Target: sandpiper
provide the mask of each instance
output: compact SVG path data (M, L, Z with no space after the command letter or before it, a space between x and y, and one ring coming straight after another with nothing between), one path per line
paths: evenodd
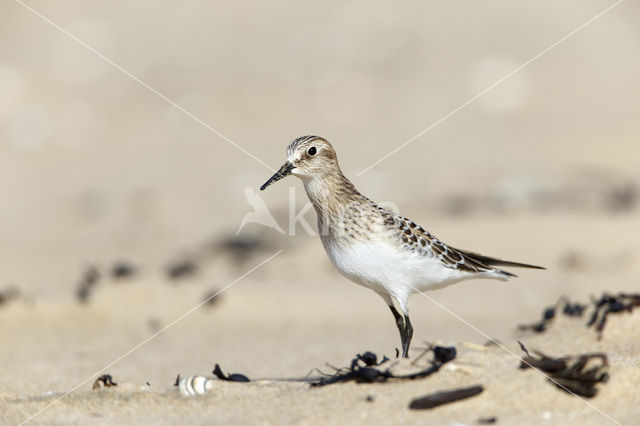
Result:
M353 184L343 175L338 163L336 152L328 141L318 136L303 136L292 141L287 148L287 162L259 189L263 190L269 185L291 174L299 177L303 182L307 194L317 213L318 228L324 248L333 264L341 273L352 281L371 289L381 296L391 310L401 337L402 356L407 357L413 333L413 328L409 319L408 298L413 293L442 288L463 280L478 278L506 280L516 276L495 266L518 267L544 269L538 266L503 260L451 247L443 243L410 219L383 208L357 191ZM401 309L402 315L398 312L395 304Z

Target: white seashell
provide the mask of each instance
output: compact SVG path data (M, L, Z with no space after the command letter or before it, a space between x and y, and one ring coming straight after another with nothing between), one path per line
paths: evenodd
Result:
M203 376L189 376L180 379L178 385L180 393L184 396L190 396L201 395L206 393L213 388L215 379L209 377Z

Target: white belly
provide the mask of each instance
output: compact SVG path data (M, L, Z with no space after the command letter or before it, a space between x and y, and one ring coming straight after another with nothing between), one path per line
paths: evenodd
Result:
M328 239L323 239L323 244L328 255L335 267L344 275L352 281L370 288L381 294L385 293L399 300L405 299L412 293L418 291L431 290L444 287L469 277L468 273L446 267L435 258L414 253L392 245L381 242L357 242L347 245L333 243Z

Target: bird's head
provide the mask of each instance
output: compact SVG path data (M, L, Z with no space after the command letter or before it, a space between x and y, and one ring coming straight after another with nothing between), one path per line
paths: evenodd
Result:
M298 138L291 142L287 148L287 160L281 168L266 182L260 188L261 191L273 183L291 174L295 175L304 180L322 175L333 170L339 170L337 158L335 151L329 142L322 138L317 136L304 136Z

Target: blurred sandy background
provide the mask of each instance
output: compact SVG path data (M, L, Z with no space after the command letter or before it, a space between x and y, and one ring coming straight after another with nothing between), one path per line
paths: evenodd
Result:
M516 323L537 319L541 309L565 293L581 301L604 291L637 290L640 272L640 215L637 203L640 159L640 6L630 0L619 5L363 175L357 174L614 3L605 1L377 2L157 2L29 1L30 6L275 169L285 160L284 147L297 135L318 134L334 143L344 172L363 193L379 201L390 201L445 242L483 253L548 266L547 272L523 271L514 282L471 281L429 295L487 334L513 343ZM252 210L245 200L245 187L257 189L273 172L13 0L0 4L0 289L14 285L24 296L0 308L2 352L0 396L8 405L6 423L19 422L51 401L45 398L19 405L16 398L69 390L192 307L214 288L219 290L279 250L284 252L224 292L215 305L198 310L108 370L118 380L138 386L148 382L162 396L178 374L208 374L215 362L253 377L301 376L326 362L343 366L353 354L369 349L392 355L399 339L390 313L376 295L348 282L332 269L317 238L298 227L292 237L249 223L238 236L262 241L261 248L234 261L232 253L212 252L199 264L197 274L176 284L163 273L168 263L235 234L243 216ZM419 295L412 297L414 341L483 342L487 339ZM167 406L160 396L134 402L112 415L93 416L82 397L91 383L36 418L35 422L145 422L135 407ZM286 231L290 187L294 188L298 211L307 202L301 183L290 177L260 194ZM261 422L341 422L328 402L323 408L290 415L284 409ZM79 304L74 293L85 265L98 265L103 275L88 304ZM153 421L209 422L206 405L196 410L172 399L174 410ZM554 412L557 423L607 422L587 407L570 402L581 417L560 406ZM608 349L604 343L583 342L574 348L570 338L538 346L558 355L579 350ZM139 272L127 282L116 283L103 272L120 259L133 263ZM510 406L515 420L537 423L542 409ZM620 354L635 372L639 366L637 344ZM610 395L610 410L631 420L633 416ZM406 417L406 397L397 403L403 422L421 422L421 416ZM470 421L447 410L441 422ZM384 409L373 422L395 423ZM254 422L228 413L225 421ZM504 364L515 369L517 361L506 356ZM310 209L306 220L315 227L315 215ZM637 330L623 339L637 342ZM233 408L233 394L222 403Z

